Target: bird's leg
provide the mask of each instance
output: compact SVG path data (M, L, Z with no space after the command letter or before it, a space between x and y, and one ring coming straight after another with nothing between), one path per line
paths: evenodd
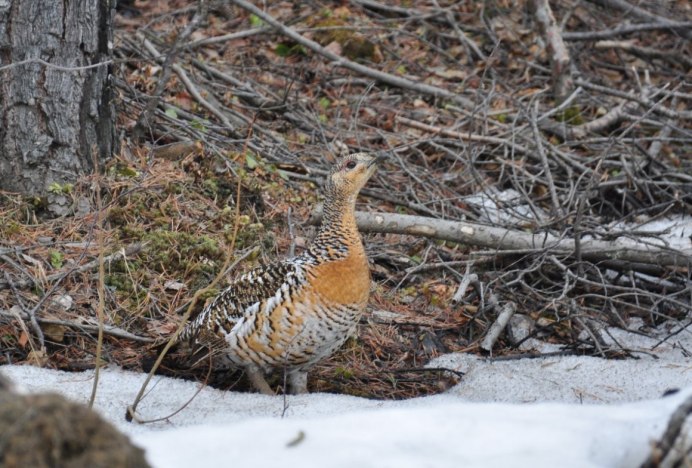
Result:
M301 394L308 393L307 384L307 371L292 371L288 374L290 389L290 394Z
M267 395L275 395L274 391L271 388L264 377L262 371L258 368L254 366L247 366L245 370L251 382L255 388L257 390L261 393Z

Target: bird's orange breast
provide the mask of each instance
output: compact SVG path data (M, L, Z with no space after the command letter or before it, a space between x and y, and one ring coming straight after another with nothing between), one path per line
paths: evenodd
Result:
M333 261L316 266L310 288L323 299L333 304L356 305L366 305L369 296L370 286L370 274L367 260L364 253L363 251L353 253L344 259Z

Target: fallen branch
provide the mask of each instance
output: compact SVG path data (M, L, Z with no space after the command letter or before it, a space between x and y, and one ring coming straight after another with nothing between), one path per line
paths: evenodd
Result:
M624 0L588 0L592 3L611 8L620 10L641 20L646 21L668 24L672 25L676 25L676 22L664 17L651 13L640 7L632 4ZM692 31L688 29L680 31L682 36L688 39L692 38Z
M506 139L495 137L479 135L455 131L436 126L430 125L398 115L394 119L400 123L410 127L453 138L457 138L461 140L508 146L519 153L525 154L530 152L528 148Z
M185 46L186 49L191 49L202 46L220 43L249 37L267 32L271 29L264 26L247 30L226 34L225 35L209 37L189 42Z
M618 49L629 53L633 55L647 59L659 59L664 60L673 65L683 65L688 68L692 68L692 60L683 53L676 51L664 51L650 47L644 47L636 45L635 41L631 40L624 41L604 40L594 44L594 48L599 49Z
M575 239L563 238L547 232L535 234L528 232L467 222L443 220L419 216L384 213L356 212L356 218L359 229L364 232L392 233L425 237L456 242L483 247L488 247L498 250L520 250L531 249L537 252L549 252L560 255L574 255L576 251ZM688 269L692 263L692 249L677 250L653 245L649 243L619 237L610 241L591 239L581 239L581 255L584 260L595 261L616 260L628 262L672 266ZM322 215L321 211L315 211L307 222L314 224L321 222Z
M20 295L19 294L9 274L5 270L4 274L6 282L12 290L18 305L16 307L29 319L34 332L39 341L41 350L45 349L44 346L44 335L36 318L35 312L32 315L31 311L27 310ZM14 315L20 320L22 327L29 338L29 343L33 351L36 351L33 341L25 325L20 312Z
M55 325L78 329L90 333L98 333L99 326L63 320L37 318L38 323L44 325ZM112 336L138 342L147 343L154 343L155 339L147 337L136 335L114 326L104 324L103 329L103 333ZM19 319L26 320L29 316L25 313L19 313L19 317L10 311L0 310L0 317L4 317L12 319Z
M499 310L497 319L491 326L479 347L488 353L492 353L492 350L500 335L505 328L516 311L516 305L512 302L508 302ZM495 306L499 305L495 299Z
M244 0L230 0L235 4L253 14L276 29L282 34L292 39L308 49L333 61L335 66L346 68L369 77L386 84L432 96L449 99L464 107L471 109L475 107L470 100L445 89L423 83L419 83L359 64L328 50L317 43L303 36L291 28L280 22L254 5Z
M564 32L562 35L563 39L569 41L585 41L602 40L640 32L658 30L686 31L692 28L692 22L688 21L684 22L659 22L639 24L631 24L622 26L618 26L612 29L597 31L571 32Z
M545 131L557 136L565 141L572 140L581 140L585 138L590 134L601 132L626 119L631 119L630 114L638 108L639 104L633 101L627 101L620 104L603 115L588 122L580 125L572 126L547 120L540 122L540 128Z
M692 119L692 112L686 111L676 111L652 101L646 97L641 97L636 95L631 92L627 92L591 83L582 79L578 79L574 82L579 86L593 91L610 95L636 102L654 112L665 116L669 118L689 120ZM656 94L661 93L666 94L665 90L657 89Z
M673 413L670 418L667 427L660 440L656 442L648 458L641 464L641 468L656 468L662 466L662 463L670 452L676 441L689 414L692 413L692 396L689 396ZM674 462L669 466L677 466Z
M546 43L550 58L552 68L553 88L553 95L558 103L563 101L572 91L574 84L571 76L570 67L571 61L569 53L561 35L561 31L556 21L549 4L548 0L533 0L531 3L533 8L535 19L540 28L542 34Z

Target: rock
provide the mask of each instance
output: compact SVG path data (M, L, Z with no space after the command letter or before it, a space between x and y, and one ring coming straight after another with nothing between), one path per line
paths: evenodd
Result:
M527 316L522 314L514 314L510 319L507 328L507 334L510 341L513 345L516 345L529 336L534 329L535 325L534 320Z
M74 301L70 295L66 294L61 294L63 295L56 296L52 301L61 308L66 311L72 308Z
M95 412L83 405L71 402L57 394L48 393L44 394L24 395L14 393L7 379L0 378L0 466L7 468L32 467L36 468L61 467L88 467L99 468L122 467L144 468L150 466L145 459L143 450L131 443L128 438L119 432Z

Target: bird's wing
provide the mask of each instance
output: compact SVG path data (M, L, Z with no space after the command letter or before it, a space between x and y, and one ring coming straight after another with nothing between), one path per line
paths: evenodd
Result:
M268 314L283 301L274 298L287 298L299 291L305 281L304 272L305 262L299 257L281 262L260 266L242 275L214 298L196 318L189 323L180 336L179 341L185 341L213 349L223 347L224 336L262 310Z

